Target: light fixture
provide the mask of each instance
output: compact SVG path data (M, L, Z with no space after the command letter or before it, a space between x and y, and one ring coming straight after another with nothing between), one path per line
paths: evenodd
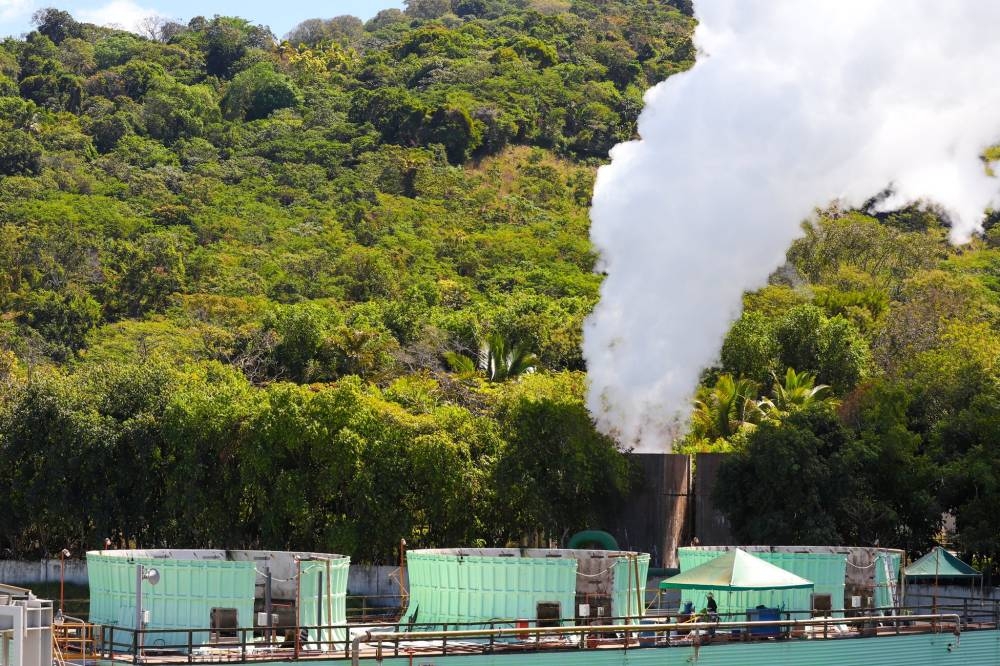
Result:
M64 616L64 588L65 558L70 557L71 553L68 549L64 548L60 553L60 601L59 608L55 617L56 624L62 624Z
M151 586L155 586L160 580L160 572L155 568L147 567L142 564L136 564L136 571L135 605L136 613L136 618L134 630L136 631L136 658L141 654L144 628L148 621L148 613L143 612L142 603L142 582L147 581Z
M151 587L157 585L160 579L160 575L159 571L155 568L146 568L141 565L139 565L144 571L142 575L142 578L150 583Z

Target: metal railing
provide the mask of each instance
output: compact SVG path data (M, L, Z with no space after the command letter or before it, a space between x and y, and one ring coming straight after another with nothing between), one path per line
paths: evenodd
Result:
M677 614L640 619L615 617L569 626L540 626L533 620L498 620L474 623L422 625L391 623L371 625L352 638L350 629L359 630L357 625L302 626L297 636L294 627L277 627L269 633L262 627L228 629L221 635L206 628L137 630L111 626L99 627L98 653L107 660L129 660L133 663L156 661L159 656L170 656L173 663L183 656L188 664L224 661L239 662L344 658L357 664L366 645L377 660L390 650L391 655L481 653L504 651L586 649L612 645L626 649L648 646L695 645L734 640L745 641L795 637L818 638L951 631L958 635L967 625L961 613L915 614L876 614L851 617L792 619L796 611L783 611L780 619L762 621L732 620L733 614L713 620L697 615L682 622Z
M383 658L383 645L387 643L394 646L394 656L399 656L400 642L440 641L440 645L432 646L435 654L448 655L449 651L448 640L453 641L452 655L457 651L469 652L469 644L453 645L457 639L486 639L481 644L472 646L473 650L489 653L496 649L496 640L502 638L522 639L533 636L536 645L540 645L542 637L558 637L579 636L578 648L589 648L585 636L594 632L622 634L622 648L629 649L633 635L638 645L641 634L666 635L665 645L669 646L671 632L686 631L696 643L709 633L737 629L746 636L755 628L775 628L786 635L794 628L822 627L824 637L828 636L830 625L857 624L862 628L877 619L873 617L854 618L818 618L806 620L791 620L732 622L699 622L555 627L538 627L528 630L523 627L491 629L410 632L403 634L368 631L355 637L351 644L352 666L359 666L362 644L374 645L376 662ZM883 616L879 620L895 627L895 634L899 635L901 622L925 622L929 631L940 632L945 624L950 624L955 635L960 635L962 628L960 618L954 614Z

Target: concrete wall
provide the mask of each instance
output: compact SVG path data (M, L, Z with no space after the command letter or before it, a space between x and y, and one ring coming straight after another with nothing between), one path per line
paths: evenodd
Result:
M48 559L39 561L0 560L0 582L31 588L31 584L59 582L60 578L60 559ZM86 561L77 559L67 559L65 563L65 581L72 584L87 585L88 581Z
M977 582L962 584L942 584L935 586L931 581L905 585L904 594L904 605L915 613L930 613L936 611L940 613L959 612L965 617L966 621L977 622L994 622L1000 615L1000 587L983 587Z
M690 538L689 501L691 490L691 461L689 456L676 454L630 454L641 472L641 480L626 502L622 513L611 530L622 549L650 553L652 567L677 567L676 550Z
M392 566L357 565L351 564L348 579L348 594L352 596L360 595L384 599L387 606L399 605L401 600L400 587L398 583L398 567ZM409 583L404 576L404 584Z
M734 542L728 521L715 506L712 496L720 465L727 454L713 453L700 453L695 456L694 496L694 535L702 546L728 545Z

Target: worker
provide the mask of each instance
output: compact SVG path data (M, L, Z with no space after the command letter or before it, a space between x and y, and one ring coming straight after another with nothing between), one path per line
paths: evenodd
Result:
M706 607L708 620L711 622L719 622L719 617L717 604L714 598L714 595L710 590L707 594L707 602ZM714 636L715 632L714 627L709 629L708 634L710 636Z

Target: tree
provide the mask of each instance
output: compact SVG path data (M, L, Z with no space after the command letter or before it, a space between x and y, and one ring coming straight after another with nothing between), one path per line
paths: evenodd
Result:
M136 317L145 313L162 309L171 295L184 289L186 282L186 273L184 259L187 240L183 235L165 231L145 234L136 241L115 241L110 244L109 250L103 261L106 282L102 287L106 306L112 314Z
M812 373L820 380L830 384L835 392L842 393L850 389L867 374L870 355L868 345L855 326L840 316L827 318L819 307L811 305L800 305L793 308L775 323L774 334L779 346L779 367L794 368Z
M491 333L480 346L476 359L453 351L444 352L445 359L452 371L464 377L472 376L477 370L485 374L487 380L491 382L500 382L533 372L539 360L524 344L510 341L498 333Z
M480 347L478 358L479 368L485 373L488 380L496 382L514 378L526 373L533 372L538 362L537 356L529 351L525 344L509 340L495 333L488 336Z
M1000 514L995 510L1000 497L1000 456L995 445L995 434L1000 431L1000 391L995 384L971 399L967 407L943 418L932 433L932 447L943 464L943 482L940 495L944 506L956 515L957 541L964 551L990 557L1000 555Z
M733 325L727 334L721 350L721 361L722 369L735 376L749 378L759 383L763 383L773 375L779 352L778 341L774 337L772 320L762 313L750 311L744 313Z
M297 89L288 77L278 73L270 63L259 63L237 74L230 83L222 100L222 108L227 118L243 118L249 121L267 117L277 109L295 107L300 101Z
M850 475L844 460L844 450L852 437L828 407L819 405L792 414L780 424L765 422L747 437L745 446L725 458L719 470L715 490L717 504L730 521L737 542L751 544L783 543L787 544L842 543L840 502L851 490Z
M404 0L405 12L408 15L418 19L435 19L451 11L451 0Z
M210 125L219 121L220 115L217 103L209 89L203 86L186 86L168 78L155 81L144 97L141 116L146 130L150 136L167 144L171 144L182 138L189 138L202 136Z
M360 38L364 33L364 23L356 17L344 15L325 20L317 18L305 20L293 28L286 37L287 41L294 45L304 44L310 46L316 46L329 41L341 42L349 44Z
M335 313L313 304L296 304L277 308L266 315L262 328L266 331L273 331L276 336L276 343L271 354L274 375L302 383L330 377L333 362L327 342L331 328L340 321Z
M788 368L782 382L775 375L771 398L764 398L760 403L760 408L765 418L771 421L779 421L795 411L807 408L824 398L830 387L824 384L815 385L815 377L810 373L804 372L798 373L792 368Z
M86 333L101 321L100 304L87 293L74 290L62 294L47 290L35 290L23 296L19 304L21 312L18 318L19 323L30 327L51 344L50 352L57 360L65 360L74 352L84 347Z
M914 398L903 385L880 381L869 387L859 396L855 407L844 406L858 415L853 425L857 437L846 449L845 458L854 478L854 489L843 499L844 525L841 531L847 543L879 543L884 546L902 548L910 552L925 549L940 530L942 509L938 498L942 470L929 454L922 437L911 429L908 415Z
M721 374L712 389L701 387L694 402L694 410L691 420L691 433L695 438L712 442L722 439L727 439L737 434L753 430L761 415L756 400L758 387L755 382L748 379L735 380L731 374Z
M425 139L426 143L439 143L444 146L449 162L456 165L464 163L475 150L480 146L483 136L482 124L472 118L467 110L457 106L445 106L437 108L426 122Z
M18 175L35 175L41 171L41 160L42 152L41 147L33 137L21 130L0 130L0 173L7 176Z
M239 71L239 63L251 49L266 50L272 49L274 44L274 36L267 27L255 25L243 19L215 16L204 29L205 39L205 64L208 75L229 78Z
M628 486L629 470L626 458L620 454L612 440L596 432L591 418L577 396L582 395L582 376L566 373L533 375L517 385L502 400L496 416L507 442L495 469L498 509L506 524L515 530L507 536L514 539L539 529L551 536L561 537L578 530L599 525L619 507Z
M55 44L59 44L68 38L80 38L82 34L82 27L68 12L50 7L37 10L32 16L32 23L36 25L38 32L52 40Z

